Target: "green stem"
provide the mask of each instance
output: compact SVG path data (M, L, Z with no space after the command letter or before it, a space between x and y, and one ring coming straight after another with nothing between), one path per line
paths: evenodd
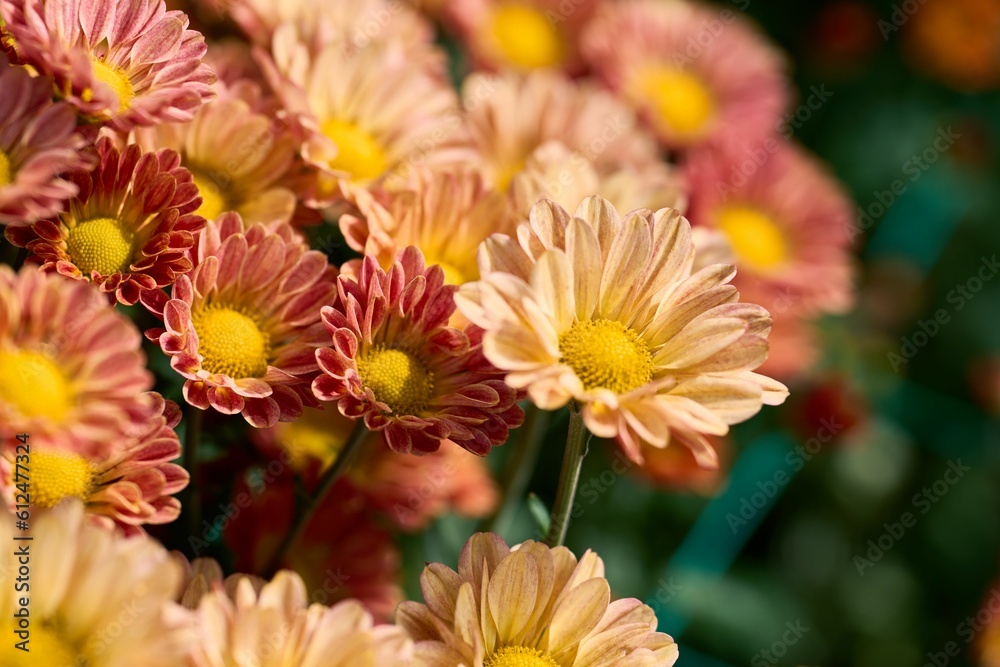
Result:
M502 535L506 532L524 498L526 490L536 466L542 443L549 421L549 413L540 410L533 404L529 404L526 410L525 421L519 432L519 437L514 446L514 450L505 465L500 482L503 493L499 509L482 527L483 532L494 532Z
M182 454L182 461L191 476L182 505L184 511L188 519L188 534L192 536L201 534L202 514L202 482L201 467L198 460L198 453L204 416L205 411L188 404L185 416L186 426L184 446Z
M560 474L556 499L552 509L549 531L546 541L552 547L563 545L580 476L583 460L588 450L589 436L582 415L572 403L570 409L570 418L565 452Z
M324 473L317 491L303 512L298 515L291 531L289 531L268 566L265 575L269 577L276 573L287 557L291 548L299 542L325 498L339 477L347 470L354 456L370 433L365 426L363 420L359 419L355 424L354 428L348 440L328 469Z

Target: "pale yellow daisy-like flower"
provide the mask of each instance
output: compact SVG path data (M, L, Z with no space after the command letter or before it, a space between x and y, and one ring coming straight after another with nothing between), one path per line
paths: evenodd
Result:
M692 274L694 251L689 223L674 210L637 210L622 218L606 200L595 196L584 201L573 216L548 200L537 204L514 238L496 234L485 242L480 252L481 281L461 287L455 300L465 316L484 329L484 355L498 368L507 371L506 383L527 391L534 403L544 409L557 409L574 400L589 431L601 437L617 438L627 455L640 462L642 442L665 448L673 438L690 447L703 467L716 467L717 457L706 436L727 434L729 426L754 416L764 404L782 404L788 392L782 384L751 371L766 360L771 319L763 307L739 302L739 293L729 283L736 271L733 265L713 265Z
M372 667L410 665L413 643L400 628L388 625L375 626L372 616L356 600L347 600L330 607L319 604L308 604L306 587L300 576L290 571L281 571L272 581L261 586L249 578L227 580L226 587L233 591L231 598L220 581L208 582L214 589L202 596L195 612L201 637L191 651L189 667L286 667Z
M654 611L634 598L611 601L609 584L604 577L604 562L590 550L579 560L567 549L528 541L511 550L498 535L482 533L473 536L462 551L457 572L440 563L430 564L421 575L421 588L426 604L403 602L397 613L397 620L416 641L415 667L670 667L678 658L678 648L670 636L658 631Z
M3 510L0 514L0 538L7 547L0 556L0 627L5 639L0 645L0 663L6 667L135 667L178 667L183 665L184 648L193 638L189 614L174 601L181 583L181 568L157 541L141 538L127 538L86 521L82 503L67 501L48 511L32 510L30 534L16 529L13 516ZM17 635L19 600L29 594L14 588L21 564L18 547L30 549L30 636ZM15 647L15 643L29 637L30 654ZM32 536L32 541L15 541L22 536Z

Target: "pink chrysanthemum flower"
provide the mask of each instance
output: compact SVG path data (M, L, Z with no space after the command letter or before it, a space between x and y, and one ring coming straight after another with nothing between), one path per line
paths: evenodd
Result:
M202 106L191 122L184 124L165 124L137 130L134 134L136 142L146 150L171 149L181 154L181 164L191 172L202 202L195 214L213 221L226 211L237 211L246 225L290 222L296 207L296 194L287 184L292 174L297 145L287 123L260 111L261 93L257 85L248 81L242 81L220 91L216 100Z
M576 82L556 72L541 70L522 75L511 73L500 75L473 74L463 82L462 93L470 144L479 155L475 163L486 175L488 182L501 191L507 191L514 176L523 169L536 149L549 142L558 142L593 165L600 178L626 167L638 170L660 161L655 139L639 126L633 111L613 95L588 82Z
M181 446L174 429L180 419L180 412L176 404L153 394L153 399L161 406L142 434L116 445L111 453L101 457L87 457L59 447L36 446L31 449L28 487L32 505L45 508L53 507L65 498L74 497L83 500L89 519L108 527L119 526L129 535L143 534L143 524L164 524L175 520L180 512L180 502L172 496L187 486L189 475L183 468L170 462L180 456ZM0 460L0 486L12 512L16 504L16 453L12 450Z
M200 637L191 647L189 667L277 667L281 665L300 667L360 667L407 666L412 660L413 642L400 627L389 625L376 625L370 613L355 600L344 601L330 607L320 604L310 604L306 586L299 575L290 571L281 571L271 581L260 585L248 577L241 577L226 583L232 590L232 596L218 583L199 600L194 616Z
M411 245L418 247L429 264L436 264L443 269L446 283L458 285L478 278L476 255L480 243L492 233L513 233L517 221L504 195L488 187L479 173L468 169L417 170L402 186L369 191L359 188L345 188L357 210L340 216L340 228L350 246L361 253L374 256L383 268L390 268L402 248ZM345 272L356 273L361 263L360 259L345 268Z
M32 510L30 521L30 542L14 541L28 535L17 528L12 514L0 508L0 538L8 545L30 545L31 565L30 600L31 629L28 654L9 640L0 644L0 663L6 667L53 666L120 667L130 665L149 667L181 667L187 650L197 636L189 613L173 600L181 581L181 568L160 543L151 539L129 539L89 522L79 501L65 501L52 510ZM10 611L0 619L0 632L13 639L19 623L13 612L27 592L15 590L19 568L25 566L13 547L0 553L0 607Z
M61 177L62 173L87 169L92 163L82 150L87 142L76 132L76 113L68 104L51 102L51 81L44 77L32 77L26 68L8 65L7 58L0 54L0 224L27 224L59 212L65 201L77 194L77 186Z
M776 321L795 313L812 317L822 313L844 313L853 303L853 269L849 247L854 223L850 200L838 183L816 160L791 144L776 145L766 161L747 176L726 156L703 153L692 158L685 168L691 190L691 203L688 215L692 222L722 232L732 249L739 272L734 283L745 299L761 304L774 313Z
M619 92L637 108L667 148L684 148L709 142L744 143L763 140L775 132L790 96L786 79L784 58L734 9L719 10L684 0L626 0L603 4L586 28L582 41L583 57L611 88Z
M388 272L380 268L373 255L366 256L357 281L342 275L338 280L339 300L336 306L322 308L322 318L334 345L315 351L322 374L313 381L313 393L323 401L337 401L341 414L356 419L363 418L367 429L383 431L388 446L398 453L426 453L435 451L446 438L480 456L507 441L509 430L520 425L524 414L516 403L516 392L502 381L500 373L483 358L477 329L464 332L446 325L455 309L453 295L456 287L444 285L444 271L438 266L426 267L420 250L411 246L404 249Z
M6 236L14 244L28 249L32 254L29 259L42 264L42 270L55 272L72 279L93 282L114 300L127 305L134 305L142 292L165 287L192 267L184 252L194 244L194 233L205 225L205 219L193 213L200 201L190 173L179 165L179 155L169 150L143 154L138 146L130 145L122 151L115 148L111 139L103 136L95 147L99 165L91 172L76 172L69 177L80 191L56 218L39 220L28 226L7 227Z
M71 281L27 267L16 275L7 266L0 266L0 385L0 440L5 450L13 448L16 434L29 433L32 445L56 447L86 456L106 456L120 441L140 434L149 424L160 404L147 392L153 386L153 376L146 370L139 332L125 316L111 308L99 291L87 283Z
M302 151L306 161L322 170L326 177L320 181L317 200L335 196L338 180L366 185L391 173L406 173L417 164L454 160L456 155L467 155L455 144L460 125L457 95L447 80L442 53L429 44L417 53L408 53L382 43L374 44L355 54L347 54L338 46L327 46L312 58L293 30L282 29L276 36L273 48L274 62L268 69L272 83L289 112L301 124L306 136Z
M572 217L552 202L540 202L531 211L530 222L520 225L516 239L496 234L483 244L480 261L481 281L462 286L455 298L463 314L485 330L483 349L488 360L507 372L506 382L524 390L541 409L555 410L575 401L589 430L600 437L617 438L627 455L640 463L642 442L663 448L677 439L692 449L701 465L714 468L718 459L706 436L727 434L729 426L754 416L764 404L780 404L788 394L783 385L751 371L766 359L771 319L761 306L738 302L739 294L729 283L736 271L732 265L714 265L691 275L694 254L689 223L674 210L636 210L622 218L607 201L595 196L584 201Z
M446 4L443 18L454 27L470 50L478 65L490 69L510 69L527 70L541 68L551 68L579 72L582 67L578 44L580 33L601 0L575 0L569 3L564 0L457 0Z
M211 86L215 78L209 67L200 61L207 48L202 34L187 28L189 18L181 11L167 11L163 0L131 0L127 2L112 0L1 0L0 8L23 62L55 80L55 91L85 114L95 119L110 122L115 129L125 131L135 126L190 120L199 106L212 95Z
M604 575L604 562L591 550L578 559L567 549L528 540L512 550L498 535L480 532L471 537L460 555L457 572L438 562L427 566L421 576L421 588L426 604L405 601L398 610L397 621L416 641L414 667L457 667L473 665L487 667L671 667L678 658L678 647L670 636L657 630L657 620L653 610L636 599L611 600L610 586Z
M193 253L194 269L175 283L169 298L161 291L143 293L143 304L166 324L145 333L171 357L171 366L186 379L183 395L188 403L204 410L211 407L225 414L241 414L253 427L266 427L301 416L303 403L315 404L308 384L317 370L313 350L327 339L319 318L319 308L335 298L334 270L321 252L309 250L286 224L270 230L256 224L246 231L238 213L225 213L201 233Z

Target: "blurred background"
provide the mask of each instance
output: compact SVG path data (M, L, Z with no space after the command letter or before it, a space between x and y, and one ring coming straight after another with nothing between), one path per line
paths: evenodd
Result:
M615 594L641 598L658 610L662 628L680 641L682 665L856 665L861 667L990 664L990 627L1000 625L1000 485L1000 422L1000 265L1000 194L997 149L1000 133L1000 2L994 0L911 0L907 2L747 0L717 6L742 9L791 55L800 104L789 121L795 138L827 162L853 195L857 208L855 246L859 269L859 302L852 314L823 321L823 357L806 376L790 383L793 399L734 429L727 469L686 489L641 481L607 444L594 440L586 460L568 545L577 553L592 547L604 557ZM445 517L424 535L404 541L410 583L428 559L453 563L472 523ZM566 419L554 419L530 488L546 505L554 496ZM527 505L496 527L510 542L539 536L539 530ZM506 451L489 458L499 475Z

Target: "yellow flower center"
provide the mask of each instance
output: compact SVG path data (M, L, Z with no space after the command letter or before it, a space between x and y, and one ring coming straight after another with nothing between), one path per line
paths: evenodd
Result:
M111 87L117 96L119 104L118 113L123 113L129 109L131 101L136 95L130 79L123 68L108 64L104 60L94 59L93 64L94 75L97 80Z
M4 186L9 185L12 181L12 174L10 160L6 153L0 150L0 186Z
M91 663L84 655L77 652L73 646L45 624L33 621L30 631L30 642L28 646L31 652L24 652L13 645L21 640L13 634L14 628L6 629L3 634L11 640L0 643L0 665L7 667L88 667Z
M53 450L32 450L29 466L29 490L31 501L35 505L46 508L52 507L65 498L72 497L86 499L92 488L95 470L91 463L76 453Z
M501 3L493 10L489 24L489 31L506 60L516 67L525 69L558 66L564 61L566 49L565 40L555 24L551 22L542 10L517 3Z
M639 334L617 321L601 319L575 322L570 329L560 336L559 345L562 356L561 362L571 367L580 379L587 390L603 388L618 394L624 394L647 383L652 379L653 365L651 352Z
M322 123L322 132L336 145L337 154L330 162L330 166L333 170L348 172L357 180L369 180L381 176L389 167L387 158L381 146L372 135L352 122L331 118Z
M550 657L546 655L539 650L521 646L510 646L497 649L484 663L484 667L558 667L558 663Z
M682 69L669 66L655 66L642 69L636 73L634 83L635 94L649 103L659 122L666 126L671 132L683 138L694 138L704 133L715 111L715 104L712 94L701 79L695 75Z
M303 468L311 458L321 461L324 468L335 458L343 446L352 426L348 423L336 427L338 423L348 421L336 412L320 412L316 410L308 410L302 417L294 422L283 425L280 440L290 456L293 468Z
M775 268L785 262L788 256L787 243L780 228L771 217L754 208L745 206L727 206L718 214L717 225L726 236L739 262L756 271L766 272Z
M199 339L199 352L202 356L202 367L209 372L226 375L234 379L262 377L266 372L271 350L269 333L261 329L257 320L242 308L233 308L222 305L210 305L202 308L192 314L192 323Z
M377 346L372 348L357 360L358 370L364 385L372 390L377 400L388 405L392 412L398 414L416 414L423 409L433 396L434 386L434 375L414 356L402 350Z
M222 188L211 178L199 171L192 170L193 182L198 188L202 201L201 205L194 213L208 220L214 221L224 212L231 210L228 198Z
M44 415L55 421L61 421L73 404L73 397L70 384L60 367L47 356L37 352L25 350L0 350L0 400L14 406L17 411L25 417L34 417Z
M74 264L89 278L91 271L95 270L104 277L109 275L127 270L133 254L134 232L120 221L112 218L96 218L78 224L71 228L67 240L67 251Z

